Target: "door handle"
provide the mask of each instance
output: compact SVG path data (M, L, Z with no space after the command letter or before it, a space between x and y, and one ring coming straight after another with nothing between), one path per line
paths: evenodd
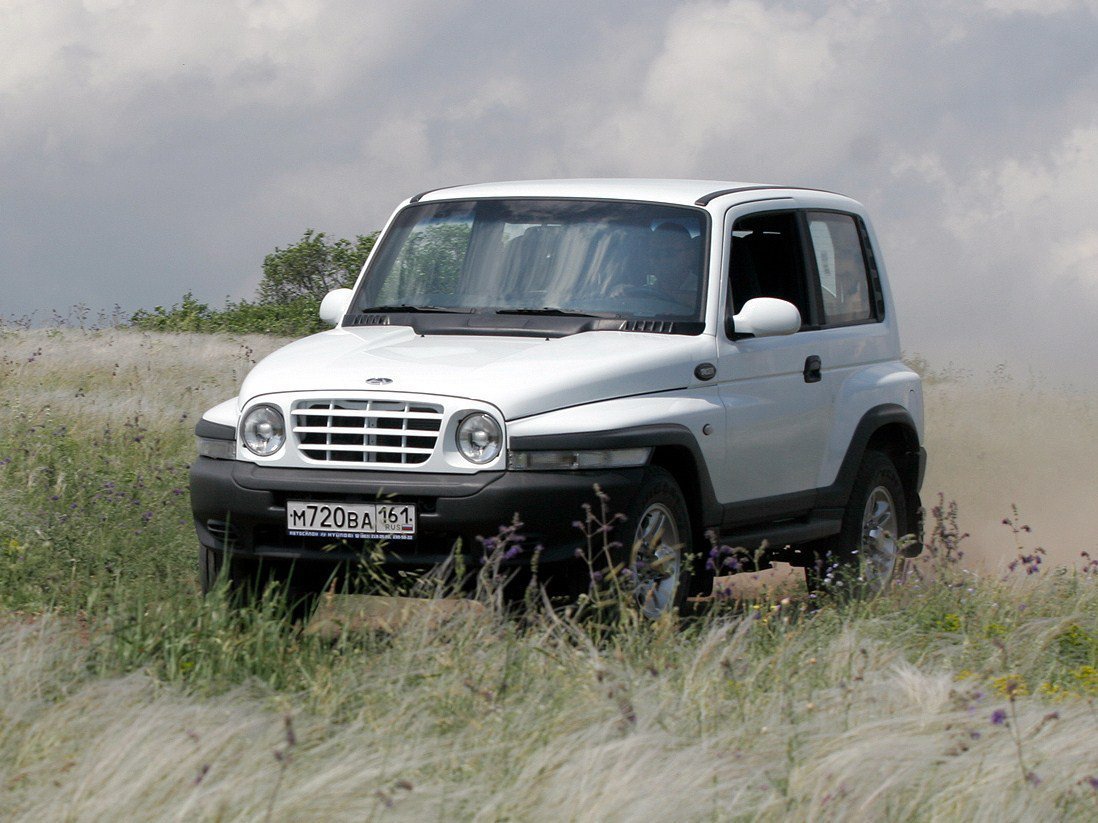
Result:
M821 381L822 377L822 362L820 357L816 355L811 355L806 358L803 373L805 383L813 383Z

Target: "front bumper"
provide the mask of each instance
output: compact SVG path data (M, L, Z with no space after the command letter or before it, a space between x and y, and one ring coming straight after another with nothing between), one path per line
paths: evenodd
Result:
M453 475L355 470L274 468L244 462L198 457L190 470L191 503L198 537L203 546L216 551L231 550L234 556L329 564L354 561L370 549L369 541L292 537L286 534L286 500L365 502L380 500L415 503L419 517L416 539L409 541L393 541L382 546L386 566L427 569L448 560L458 545L468 561L478 562L484 552L479 538L491 538L518 516L524 549L514 562L523 563L540 545L539 564L570 560L587 539L574 522L584 520L584 503L601 512L594 490L596 483L610 498L609 515L626 511L643 478L643 467L604 471L546 472L484 472L472 475Z

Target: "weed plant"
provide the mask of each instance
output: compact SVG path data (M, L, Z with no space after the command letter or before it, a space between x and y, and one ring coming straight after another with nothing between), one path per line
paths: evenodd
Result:
M1086 557L1077 569L1050 569L1016 513L1003 528L1003 541L1018 564L988 575L965 570L958 511L942 498L933 509L925 553L889 593L866 602L790 591L772 598L750 596L737 577L693 619L640 620L624 570L598 564L613 534L613 505L584 525L595 588L574 610L553 608L534 586L517 612L502 595L508 553L537 554L522 544L519 521L484 542L475 609L411 612L401 624L317 634L293 616L276 586L245 607L232 604L223 585L204 599L198 594L194 539L184 489L193 419L228 394L261 345L252 340L67 330L60 334L8 332L0 362L0 806L8 819L558 819L795 820L1092 819L1098 810L1098 763L1093 744L1098 715L1098 565ZM438 600L454 592L444 572L416 591ZM714 546L716 564L733 554Z

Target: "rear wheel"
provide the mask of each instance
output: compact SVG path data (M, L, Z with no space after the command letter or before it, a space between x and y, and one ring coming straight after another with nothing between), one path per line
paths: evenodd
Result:
M846 591L863 596L874 596L886 590L902 568L904 561L901 538L910 531L903 488L898 472L889 457L881 452L869 451L865 455L856 477L844 515L841 533L815 550L814 562L806 570L806 578L809 588L833 591Z

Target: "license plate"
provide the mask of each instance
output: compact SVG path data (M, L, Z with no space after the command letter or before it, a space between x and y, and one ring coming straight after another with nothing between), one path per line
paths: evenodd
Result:
M364 503L343 503L287 501L287 530L289 535L306 537L363 538L396 540L401 539L413 539L416 531L416 508L414 504Z

